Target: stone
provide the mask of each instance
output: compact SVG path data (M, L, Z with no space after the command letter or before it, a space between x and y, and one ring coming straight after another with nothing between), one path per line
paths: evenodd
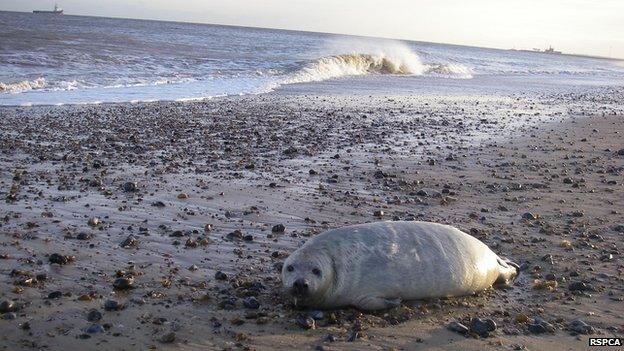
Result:
M461 334L467 334L470 330L470 329L461 323L454 321L453 321L446 327L450 330Z

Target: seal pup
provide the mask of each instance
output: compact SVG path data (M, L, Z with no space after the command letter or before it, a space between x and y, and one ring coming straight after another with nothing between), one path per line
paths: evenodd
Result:
M517 275L517 265L500 258L484 243L452 226L428 222L406 221L386 221L344 227L327 231L309 240L285 260L282 270L282 285L295 299L295 303L304 306L328 309L351 306L364 310L377 310L398 306L401 301L418 299L467 295L490 288L494 284L506 284Z

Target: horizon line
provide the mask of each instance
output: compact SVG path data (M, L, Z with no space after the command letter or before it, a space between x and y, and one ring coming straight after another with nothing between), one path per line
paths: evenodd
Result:
M246 28L268 30L274 30L331 35L339 35L366 38L392 40L396 40L420 43L445 45L495 50L506 51L518 51L539 54L544 52L535 51L530 49L525 49L505 48L452 43L446 42L436 42L424 40L411 39L399 37L391 37L364 35L358 34L318 31L277 27L265 27L245 25L208 22L197 22L181 20L173 20L149 18L140 18L92 15L82 14L68 14L63 11L62 16L87 17L116 19L127 20L134 20L160 22L177 23L200 25L207 25L229 27ZM591 54L571 53L563 52L557 55L581 57L598 59L613 60L624 60L624 57L609 57ZM0 9L0 12L8 12L34 14L32 11L9 11Z

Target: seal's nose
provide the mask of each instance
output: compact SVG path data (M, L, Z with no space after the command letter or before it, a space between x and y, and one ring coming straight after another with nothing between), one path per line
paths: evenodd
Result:
M293 294L298 295L306 295L308 292L308 282L302 278L298 278L293 284L293 286L292 290Z

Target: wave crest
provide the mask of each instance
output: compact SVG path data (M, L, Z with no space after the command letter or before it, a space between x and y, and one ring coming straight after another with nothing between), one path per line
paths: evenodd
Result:
M383 53L374 54L360 53L336 55L320 58L304 67L282 82L284 84L314 82L347 76L356 76L374 74L413 75L420 75L429 74L453 78L472 78L472 71L463 65L454 63L440 63L426 64L421 61L417 54L410 51L403 51L398 54L390 55Z
M42 88L46 86L46 82L44 78L38 78L31 81L26 80L18 82L6 83L0 82L0 92L18 93L30 90Z
M302 69L289 78L283 83L299 83L319 81L346 76L351 76L373 74L419 75L424 73L427 68L414 53L409 53L399 56L392 56L381 53L382 54L347 54L324 57L317 60Z
M447 64L434 64L428 65L427 73L435 74L447 77L460 78L468 79L473 77L473 71L469 68L460 64L449 63Z

